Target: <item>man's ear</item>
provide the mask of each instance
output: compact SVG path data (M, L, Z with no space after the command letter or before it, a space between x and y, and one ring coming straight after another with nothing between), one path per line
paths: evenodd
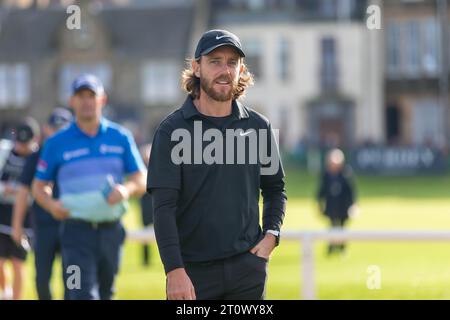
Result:
M105 106L107 104L108 100L108 98L106 94L105 94L101 97L102 101L102 105Z
M245 72L246 68L242 60L240 66L239 71L239 75L241 75Z
M192 60L191 66L195 76L199 78L200 78L200 59L199 61L195 60Z

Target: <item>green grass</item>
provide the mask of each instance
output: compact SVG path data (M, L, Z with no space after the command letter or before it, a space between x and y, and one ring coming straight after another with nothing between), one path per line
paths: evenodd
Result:
M325 254L326 244L318 241L315 246L315 271L316 291L319 299L450 299L450 244L441 242L356 242L349 243L347 256L327 258ZM350 223L349 229L390 229L417 230L450 229L450 175L427 177L361 177L357 178L358 200L362 213ZM117 299L165 299L165 280L163 270L156 248L153 247L151 266L146 268L141 265L141 246L128 241L125 246L120 275L117 280ZM303 171L290 169L287 175L288 206L283 229L317 230L326 228L327 222L318 214L313 197L317 186L316 176L307 174ZM270 261L267 294L267 299L300 299L302 285L300 244L293 241L282 241L280 246L274 253ZM379 266L381 273L381 287L377 290L367 289L368 269L371 265ZM30 255L27 264L28 271L25 298L35 300L33 261ZM52 283L57 298L62 298L61 271L58 267ZM128 227L133 229L139 227L138 213L135 209L127 215L125 220Z

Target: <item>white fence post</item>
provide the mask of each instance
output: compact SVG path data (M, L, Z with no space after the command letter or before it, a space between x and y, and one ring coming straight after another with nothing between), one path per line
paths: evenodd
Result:
M301 243L302 248L303 272L302 276L303 280L303 290L302 288L303 295L304 300L315 300L316 298L315 292L314 257L314 242L310 233L305 233L303 237L302 244Z

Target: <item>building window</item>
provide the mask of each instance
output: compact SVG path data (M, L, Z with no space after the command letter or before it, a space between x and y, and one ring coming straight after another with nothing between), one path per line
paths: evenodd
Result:
M244 51L246 55L245 59L245 63L247 66L250 72L254 75L255 79L262 77L262 45L260 40L254 39L243 40Z
M438 32L436 19L426 19L422 24L422 37L423 41L422 46L423 49L421 63L422 61L422 68L427 74L436 75L438 70Z
M387 67L389 75L394 75L400 71L401 61L401 56L400 25L397 23L389 23L387 27Z
M241 0L229 0L230 2L230 6L236 9L244 9L246 6L245 1ZM222 0L218 0L217 3L220 3L221 6L225 8L227 7L227 3L226 2Z
M344 20L351 20L352 14L354 10L355 5L354 0L339 0L337 6L337 15L339 19Z
M318 0L319 9L319 13L321 17L328 18L332 18L336 17L338 1L334 0Z
M7 108L9 105L9 96L8 98L9 87L10 81L8 81L8 70L9 68L5 65L0 64L0 107L3 108Z
M429 144L440 145L445 142L445 124L443 119L445 119L443 110L437 101L432 99L428 100L418 100L413 109L412 121L413 137L413 142L416 144Z
M265 1L263 0L248 0L248 6L250 10L252 10L256 11L264 9L265 5Z
M174 62L168 61L164 62L160 61L150 61L145 63L142 72L142 85L141 89L142 95L142 100L147 104L153 104L157 103L170 104L175 102L179 94L179 71L178 65Z
M279 5L285 9L291 10L295 10L297 9L297 5L296 0L281 0Z
M277 71L279 75L280 80L285 81L289 80L290 76L290 68L291 60L290 51L291 53L290 47L290 43L286 38L282 38L279 40L278 47L278 59L279 63L277 67Z
M7 108L23 108L30 102L30 71L28 65L21 63L17 64L0 64L0 108L6 109Z
M337 57L336 59L336 42L334 38L327 38L322 39L321 44L321 74L321 87L323 91L336 91L338 86L337 81L338 83Z
M420 39L419 26L420 26L418 21L410 21L405 24L406 37L404 53L406 56L405 63L405 70L408 75L414 76L418 75L420 68Z
M111 87L112 75L112 71L109 65L105 63L93 64L73 64L69 63L62 66L60 70L59 79L59 97L60 101L63 105L67 104L72 92L71 90L73 81L82 74L87 73L92 74L98 77L102 83L107 93Z
M387 69L389 77L393 78L403 76L415 78L425 75L434 76L437 74L439 67L439 47L438 36L439 38L437 23L434 18L429 18L418 20L411 20L404 22L390 22L387 28L387 41L386 45L387 55Z

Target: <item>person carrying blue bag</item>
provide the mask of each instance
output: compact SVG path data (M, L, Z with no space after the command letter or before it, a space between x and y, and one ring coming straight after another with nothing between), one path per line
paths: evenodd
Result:
M101 112L106 103L106 96L102 83L93 75L86 74L77 78L73 83L70 104L75 114L75 120L71 125L55 134L46 142L38 164L32 191L36 201L56 218L63 221L61 227L61 244L64 272L79 270L80 282L66 283L66 298L73 300L111 299L114 292L114 281L119 269L121 250L125 237L125 231L121 223L121 217L126 212L128 199L132 196L141 196L145 191L145 167L131 133L121 126L104 118ZM60 188L60 199L52 199L51 186L54 179Z

